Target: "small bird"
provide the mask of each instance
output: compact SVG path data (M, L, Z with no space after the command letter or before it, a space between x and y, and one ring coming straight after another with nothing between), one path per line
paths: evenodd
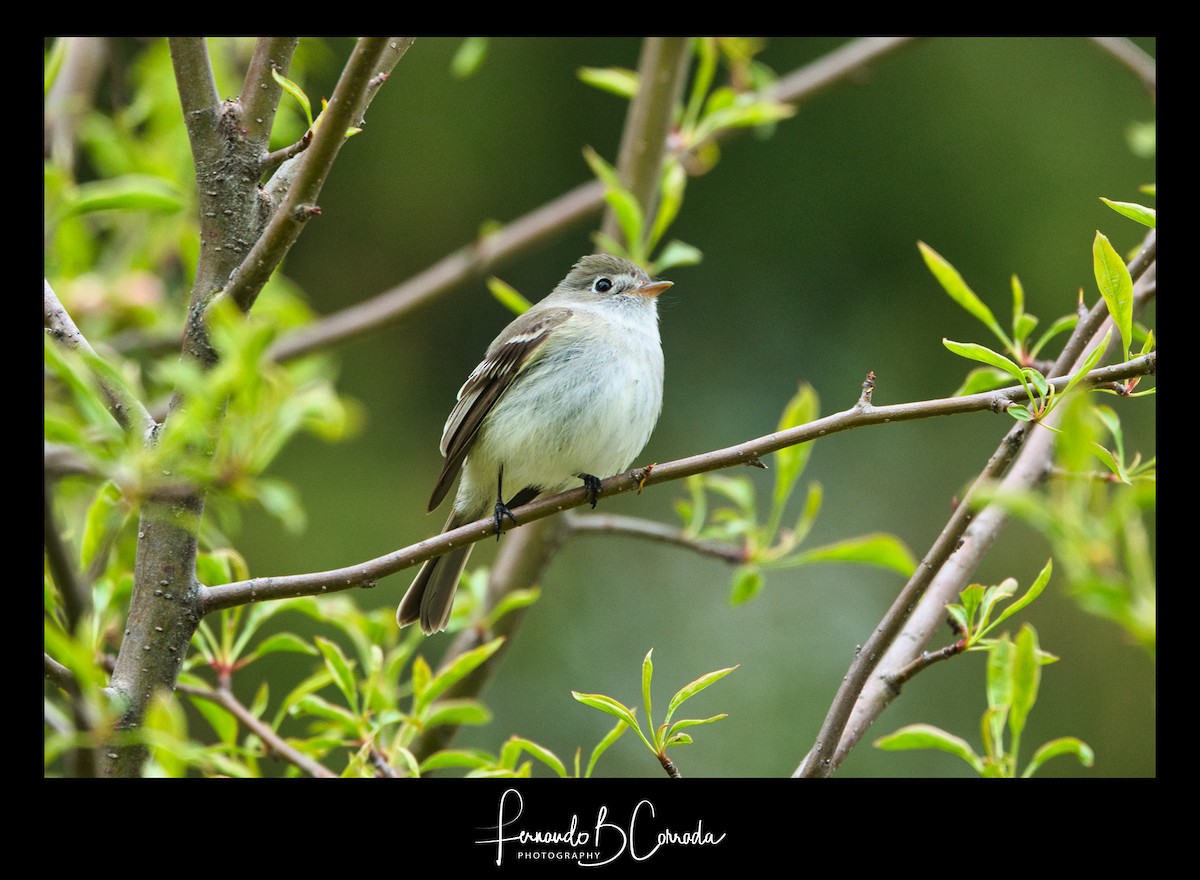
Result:
M582 480L595 507L601 479L624 471L647 443L661 411L664 371L656 299L673 282L652 280L640 267L625 259L601 254L582 257L549 295L512 321L490 345L484 358L463 384L443 431L440 448L445 460L427 508L431 512L441 503L461 469L462 477L445 532L493 513L498 535L504 518L514 519L509 510L540 495L563 491ZM425 562L398 606L397 621L400 627L419 621L424 634L446 629L457 587L472 547L468 544Z

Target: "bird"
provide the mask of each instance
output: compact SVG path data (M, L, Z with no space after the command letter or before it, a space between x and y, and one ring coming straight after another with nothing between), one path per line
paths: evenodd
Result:
M515 521L510 510L541 495L563 491L583 481L593 508L599 495L601 478L624 472L648 442L662 409L664 366L658 323L657 299L673 282L653 279L633 261L606 254L583 256L550 294L517 317L491 342L483 359L464 381L443 430L440 447L444 460L427 508L432 513L442 502L461 471L461 479L444 532L492 514L498 536L505 518ZM467 544L425 561L399 604L396 621L401 628L418 621L425 635L445 630L450 618L454 595L473 545Z

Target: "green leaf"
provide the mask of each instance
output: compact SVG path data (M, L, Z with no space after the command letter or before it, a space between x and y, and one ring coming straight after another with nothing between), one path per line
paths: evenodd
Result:
M734 574L730 598L731 605L735 606L745 603L754 597L762 588L764 581L763 575L757 566L741 566Z
M1141 224L1150 228L1156 228L1156 210L1134 203L1115 201L1101 197L1101 201L1118 213Z
M1094 766L1094 752L1085 742L1074 737L1064 737L1047 742L1038 749L1022 774L1023 778L1031 777L1044 763L1052 758L1062 755L1075 755L1081 764L1086 767Z
M414 696L414 705L423 707L433 700L425 698L432 676L432 670L423 656L419 656L414 659L411 672L411 680Z
M1013 674L1012 706L1009 717L1009 726L1012 731L1015 745L1023 730L1029 713L1036 702L1040 679L1040 667L1036 631L1026 622L1018 633L1013 660Z
M195 709L202 715L212 728L219 741L231 747L236 744L239 726L236 718L222 706L203 698L191 696L190 701Z
M424 722L425 729L447 725L455 726L470 725L478 726L489 723L492 719L492 712L478 700L465 698L440 700L432 704Z
M779 450L775 455L776 470L773 503L780 509L791 493L795 483L805 468L812 452L812 443L803 443ZM809 422L819 416L819 398L812 386L802 382L797 391L786 405L778 423L777 431L782 432Z
M118 487L110 481L102 481L98 487L95 495L87 510L80 552L80 568L85 571L91 568L96 557L102 552L106 552L111 545L111 538L127 518L128 512L123 508L121 493Z
M579 69L578 74L580 80L589 85L629 99L636 97L639 81L639 76L635 71L622 68L598 68L584 67Z
M280 84L284 91L293 97L300 105L304 111L309 128L313 128L313 121L311 104L307 95L296 83L280 74L273 67L272 76L275 81Z
M296 701L291 710L291 714L302 716L314 716L334 723L342 730L347 737L356 738L360 732L359 720L352 713L341 707L313 694L309 694Z
M642 689L644 705L646 710L648 725L653 729L653 723L651 703L651 683L653 671L652 654L653 649L650 649L645 656L642 666Z
M535 603L540 597L540 589L534 588L515 590L508 593L493 607L484 620L485 626L489 628L506 615L519 609L527 607Z
M665 723L669 724L672 717L677 708L684 702L737 669L738 665L708 673L681 688L672 698L669 704Z
M531 740L514 736L509 739L505 746L506 750L511 744L521 750L527 752L553 770L559 777L564 778L568 777L566 768L560 759L550 750Z
M251 660L268 654L279 653L302 653L312 655L317 654L318 650L298 636L286 632L270 636L258 645L246 659Z
M932 725L914 723L874 742L875 747L891 751L932 749L945 752L959 757L967 763L978 773L982 774L984 770L983 762L966 741Z
M1036 318L1024 312L1025 304L1025 295L1023 286L1015 273L1011 278L1012 300L1012 309L1013 313L1012 322L1015 336L1018 340L1023 339L1036 323ZM1030 320L1034 324L1028 324ZM1026 328L1026 332L1020 331Z
M1056 319L1028 352L1030 358L1035 357L1047 343L1060 334L1071 331L1078 322L1078 315L1069 314Z
M702 252L693 246L677 240L672 240L665 245L654 262L653 267L656 274L664 272L669 269L681 266L691 266L700 264L702 260Z
M465 38L459 46L454 55L451 62L451 71L456 78L464 79L473 75L480 69L486 56L488 45L488 38L475 36Z
M918 242L919 249L928 268L950 297L970 314L983 323L1011 350L1012 345L990 310L975 294L955 268L939 254L923 242Z
M487 285L492 296L510 311L517 315L522 314L531 307L532 303L515 289L498 278L493 276L488 278Z
M992 611L996 604L1010 597L1014 594L1017 584L1016 580L1010 577L1005 579L1001 584L985 589L979 608L979 621L981 626L986 626L990 619Z
M948 614L951 617L958 632L965 634L970 633L971 627L971 619L962 605L955 604L951 604L946 606Z
M645 226L642 211L636 199L621 183L615 169L589 147L584 150L584 156L594 174L604 183L606 191L605 198L612 209L629 248L630 253L635 262L644 262L640 251L644 243L644 230Z
M993 625L997 625L1026 607L1038 597L1048 584L1053 570L1053 560L1049 559L1029 589L1015 602L1007 606L997 618Z
M1107 304L1110 315L1122 338L1124 357L1128 360L1132 337L1132 311L1133 301L1132 280L1124 261L1118 254L1104 235L1097 231L1093 245L1093 266L1098 287Z
M62 208L68 216L107 210L138 210L159 213L175 213L185 205L185 198L181 190L170 180L143 174L130 174L112 178L87 182L66 193Z
M592 752L586 770L585 777L590 778L597 762L601 755L628 729L629 725L623 721L619 721L597 745Z
M650 751L658 753L637 724L633 711L613 698L600 694L584 694L572 690L572 696L578 701L615 717L634 730Z
M456 657L449 667L437 674L430 682L418 701L418 710L427 706L439 695L469 674L485 662L500 648L504 641L504 637L500 637Z
M327 639L317 636L314 641L320 651L337 687L342 693L353 712L357 713L358 709L357 692L354 676L349 662L337 644Z
M1024 383L1025 377L1021 367L1008 358L984 346L973 343L961 343L943 338L943 344L950 351L962 357L984 363L992 367L1003 371L1014 377L1018 381Z
M1009 385L1011 377L1008 372L988 367L979 367L969 371L962 384L954 391L953 396L965 396L977 393L994 390Z
M912 553L902 541L893 535L882 533L874 533L845 540L805 551L767 564L772 568L781 568L820 563L836 562L866 564L882 567L909 576L915 570L917 562Z
M456 768L457 767L484 768L493 766L496 761L495 756L483 750L477 749L448 749L436 752L424 761L419 768L423 772L438 769Z
M1072 390L1100 360L1106 351L1112 332L1110 327L1099 344L1093 347L1079 367L1070 377L1067 384L1063 390L1064 395Z
M652 251L681 210L688 175L679 161L668 161L663 170L658 206L647 245Z
M989 652L986 684L988 707L1006 709L1011 704L1012 694L1012 663L1013 645L1007 633L996 641Z
M670 727L666 734L665 739L668 743L677 737L679 731L688 727L709 724L728 717L728 713L722 713L705 719L685 719L674 722Z

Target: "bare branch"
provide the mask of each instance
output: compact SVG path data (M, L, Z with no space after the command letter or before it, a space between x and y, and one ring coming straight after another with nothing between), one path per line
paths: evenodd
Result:
M703 540L691 536L681 529L644 518L611 514L589 513L584 515L566 514L568 530L573 534L617 534L645 538L655 541L680 546L702 555L710 556L731 564L740 564L747 561L745 549L737 545L710 540Z
M330 770L322 764L296 749L239 701L231 691L225 688L210 689L179 684L177 691L194 697L212 702L227 710L244 726L260 739L268 749L282 759L294 765L310 776L318 778L337 778L337 774Z
M239 100L243 106L242 123L251 139L265 143L269 141L282 87L271 74L274 70L284 77L288 74L291 59L299 42L298 37L264 37L257 40L254 52L247 70Z
M221 145L217 125L221 104L204 37L177 37L168 40L183 112L184 121L194 157L209 155Z

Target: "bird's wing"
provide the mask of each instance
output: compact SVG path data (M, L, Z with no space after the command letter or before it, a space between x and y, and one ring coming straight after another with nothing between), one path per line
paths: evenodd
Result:
M441 451L445 458L428 506L430 512L441 503L458 474L481 424L503 393L525 367L529 365L552 330L570 317L572 313L568 308L555 307L527 313L516 321L498 338L485 358L474 370L459 391L458 402L448 417L441 440Z

